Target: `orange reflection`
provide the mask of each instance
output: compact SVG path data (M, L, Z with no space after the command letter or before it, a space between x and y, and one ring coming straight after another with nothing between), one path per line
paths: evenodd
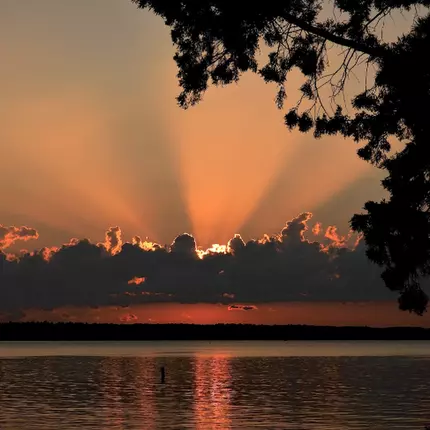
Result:
M150 382L154 381L155 377L155 368L151 362L150 364L147 360L137 359L133 361L135 375L136 387L136 401L139 407L139 417L143 418L142 423L144 426L145 430L152 430L156 428L156 414L157 412L155 404L154 390L153 386Z
M105 358L102 361L100 365L102 377L100 385L101 395L105 398L103 403L109 405L109 413L106 414L106 419L105 424L115 429L118 428L122 428L125 422L125 417L122 405L121 392L121 370L119 361Z
M210 358L200 357L196 357L194 373L195 378L194 401L195 420L197 429L207 430L212 429L227 430L232 428L230 415L231 401L231 377L229 357L221 355L216 355Z

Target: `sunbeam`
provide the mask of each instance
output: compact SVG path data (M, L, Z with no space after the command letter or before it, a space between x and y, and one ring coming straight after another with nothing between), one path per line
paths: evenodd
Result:
M232 87L209 92L204 103L185 112L178 112L178 143L180 147L181 173L193 232L201 245L208 246L217 240L226 241L246 219L263 196L272 176L276 175L286 155L294 151L294 145L286 145L289 134L282 123L280 114L273 106L268 89L261 88L254 76L248 76L239 87Z

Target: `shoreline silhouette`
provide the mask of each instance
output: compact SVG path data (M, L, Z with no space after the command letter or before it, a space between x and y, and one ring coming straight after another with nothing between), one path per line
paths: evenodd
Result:
M430 340L430 329L415 327L399 327L379 328L363 326L342 326L278 325L224 324L205 325L193 324L127 324L55 322L10 322L0 324L0 341L119 341L146 341L179 340L183 341L242 340L280 340L285 341L292 340L296 341L303 340Z

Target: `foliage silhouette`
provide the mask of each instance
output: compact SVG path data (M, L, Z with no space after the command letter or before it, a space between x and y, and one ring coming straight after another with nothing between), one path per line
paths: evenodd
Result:
M285 116L285 126L305 132L312 130L315 137L338 134L363 143L358 152L359 157L386 171L388 176L381 182L390 197L379 202L368 201L364 206L365 213L354 215L350 227L364 235L368 258L384 268L382 277L387 287L400 293L399 304L401 309L423 315L429 300L420 285L420 278L430 274L430 236L429 213L430 191L430 151L427 145L430 135L430 125L427 109L430 104L430 63L422 60L430 50L430 0L333 0L336 10L342 13L343 20L331 13L333 6L318 0L267 0L263 2L216 0L131 0L141 8L148 8L160 15L171 28L171 35L177 51L174 57L179 69L178 76L182 91L177 100L181 107L186 108L199 102L210 83L221 86L238 81L244 72L249 71L259 74L266 82L275 83L278 87L276 102L281 109L286 96L286 83L289 72L297 67L307 80L300 88L302 96L298 102ZM353 69L361 64L374 67L376 71L374 82L365 88L362 93L352 98L353 115L347 114L338 99L342 93ZM415 11L414 21L410 31L393 42L384 40L380 25L394 12ZM334 45L343 50L343 62L337 70L329 71L329 48ZM271 49L267 63L260 68L257 59L258 49L262 41ZM323 86L331 89L332 112L325 106L321 92ZM390 155L390 141L394 138L404 143L404 150Z

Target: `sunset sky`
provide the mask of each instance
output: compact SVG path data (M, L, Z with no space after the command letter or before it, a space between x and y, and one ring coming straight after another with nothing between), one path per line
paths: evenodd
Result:
M275 89L255 76L245 75L238 85L210 90L201 104L185 112L176 106L175 97L179 92L169 30L160 19L148 12L140 11L128 0L25 0L2 0L0 4L0 50L3 60L0 69L0 141L3 162L0 171L0 249L9 254L25 249L31 251L45 247L61 247L73 238L88 239L99 249L110 227L120 226L122 242L131 242L136 235L152 243L171 244L178 235L187 232L195 238L197 247L205 250L215 243L225 245L237 232L246 241L280 233L287 222L307 212L314 214L299 229L298 241L313 242L338 250L340 245L329 226L337 226L339 236L348 236L348 219L370 199L379 199L384 195L379 183L382 174L357 158L355 143L338 137L314 140L312 136L288 131L274 103ZM66 300L43 305L29 299L27 286L0 310L3 319L36 319L141 322L238 322L395 325L430 325L430 319L408 315L397 310L396 296L387 292L374 275L376 268L368 264L375 287L384 291L373 294L368 278L343 282L342 289L364 288L370 295L351 293L351 297L321 292L305 301L275 293L277 289L294 288L289 285L273 286L273 301L258 302L258 294L244 294L239 305L252 304L249 310L231 308L241 294L243 285L225 302L198 295L171 302L132 303L92 302ZM366 264L362 243L356 247L352 239L342 244L362 264ZM289 102L294 103L297 99L300 77L294 74L289 83ZM29 282L22 272L24 263L8 261L20 267L19 282ZM306 281L299 276L294 278L297 295ZM28 236L12 227L22 226L35 230ZM316 223L321 223L321 232L311 232ZM349 90L360 89L363 83L355 82ZM5 286L14 289L6 273Z

